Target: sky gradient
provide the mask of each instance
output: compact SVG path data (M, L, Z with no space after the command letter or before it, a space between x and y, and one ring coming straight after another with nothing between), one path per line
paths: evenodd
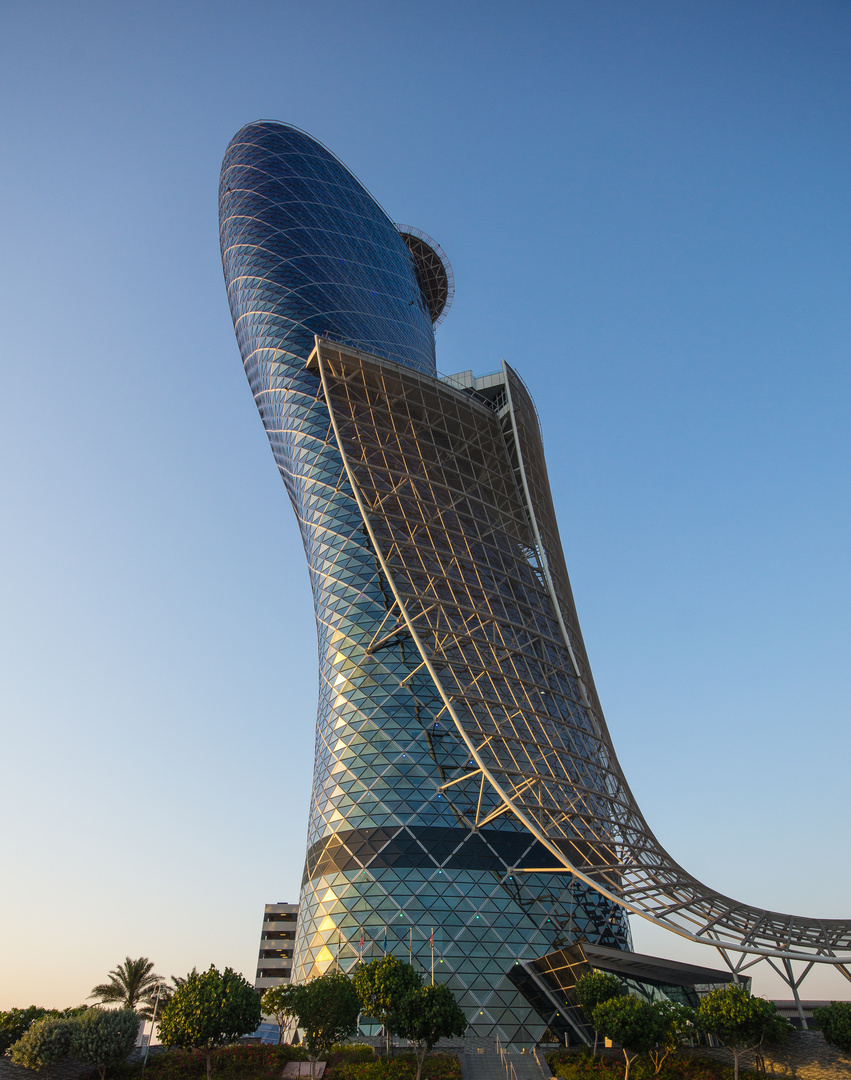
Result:
M846 3L676 2L374 3L33 3L6 3L0 16L0 91L4 121L0 274L1 694L0 1007L77 1004L125 956L149 955L164 976L227 963L253 979L264 902L296 900L303 866L317 689L312 605L300 537L240 365L222 279L215 206L221 155L238 127L263 116L292 122L331 147L395 219L424 229L444 247L456 273L456 303L437 335L440 370L495 371L502 356L523 376L539 408L559 524L594 676L624 771L657 837L692 874L736 899L802 915L851 918L851 870L847 861L851 600L848 426L851 238L851 10ZM636 949L714 966L717 955L632 919ZM815 971L803 986L806 997L851 997L839 975ZM790 996L763 964L752 971L758 993Z

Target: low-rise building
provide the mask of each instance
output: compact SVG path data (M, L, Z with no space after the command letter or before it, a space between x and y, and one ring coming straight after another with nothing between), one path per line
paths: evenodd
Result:
M255 989L262 993L272 987L289 982L292 968L292 960L298 914L298 905L286 903L265 904L255 983Z

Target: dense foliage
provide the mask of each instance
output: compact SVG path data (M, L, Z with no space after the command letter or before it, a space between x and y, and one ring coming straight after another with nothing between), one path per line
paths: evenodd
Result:
M829 1006L814 1009L813 1018L816 1025L822 1032L826 1041L846 1053L851 1053L851 1002L840 1002L832 1001Z
M696 1037L695 1016L694 1010L682 1004L664 1000L652 1003L657 1023L656 1045L648 1051L656 1075L660 1074L665 1061L677 1050Z
M304 1032L303 1041L312 1062L331 1049L333 1045L356 1033L361 1004L352 981L340 971L329 971L324 975L313 979L306 983L290 987L291 1008L299 1027Z
M35 1069L46 1067L57 1063L70 1056L72 1036L77 1019L47 1015L35 1021L20 1039L11 1046L9 1054L15 1064Z
M160 1038L166 1046L202 1050L205 1056L207 1076L210 1080L213 1050L254 1032L260 1024L261 1018L260 996L244 978L228 967L221 973L212 965L205 973L192 972L167 1002L158 1025Z
M389 1054L389 1033L399 1034L393 1026L393 1015L397 1007L407 995L420 989L422 985L422 977L412 966L390 954L365 964L358 965L353 976L354 987L360 1000L362 1014L379 1022L384 1026L388 1041L387 1045Z
M596 1058L583 1049L577 1050L563 1050L547 1056L554 1075L564 1080L623 1080L625 1067L622 1058L613 1056ZM707 1058L693 1057L677 1057L666 1061L658 1075L659 1080L729 1080L732 1076L732 1067ZM650 1080L653 1075L653 1067L649 1059L636 1061L631 1076L636 1080ZM742 1069L739 1080L763 1080L756 1072Z
M97 1068L103 1080L108 1067L122 1064L131 1052L137 1038L140 1020L139 1016L130 1010L107 1010L85 1007L66 1010L65 1014L39 1009L14 1011L23 1014L34 1011L41 1013L12 1045L8 1053L15 1063L33 1069L48 1067L70 1057L83 1064Z
M576 984L575 992L578 1003L589 1023L594 1026L593 1016L594 1010L600 1005L614 998L621 996L622 992L621 985L616 976L596 970L592 970L579 978ZM593 1052L596 1056L599 1032L595 1026L595 1038Z
M743 985L732 983L708 993L701 999L696 1014L697 1025L703 1030L715 1036L732 1054L734 1063L734 1079L738 1080L740 1056L746 1051L755 1050L759 1053L764 1043L782 1041L792 1027L779 1013L775 1005L764 999L750 996Z
M0 1012L0 1057L27 1032L34 1022L43 1018L68 1019L81 1015L91 1008L85 1004L63 1010L49 1009L33 1006L24 1009L14 1008L5 1012Z
M108 1010L90 1009L73 1021L70 1052L72 1057L82 1064L97 1068L101 1080L105 1080L107 1068L124 1062L134 1047L139 1029L140 1017L129 1009Z
M294 999L293 994L296 987L286 984L281 984L267 990L263 995L261 1001L261 1007L264 1014L268 1016L273 1016L278 1026L278 1043L282 1045L284 1031L288 1022L294 1015L293 1007Z
M636 1057L655 1048L661 1033L660 1013L653 1005L636 997L626 996L604 1001L595 1008L592 1015L595 1029L608 1037L621 1046L625 1061L624 1080L629 1080L630 1068Z
M418 1063L416 1055L407 1052L392 1059L374 1059L370 1061L352 1062L329 1062L330 1074L326 1073L327 1080L415 1080L418 1073ZM426 1057L422 1070L422 1080L462 1080L461 1066L456 1055L442 1054L433 1054Z
M211 1052L211 1064L217 1080L278 1080L286 1064L290 1061L307 1061L307 1053L301 1046L250 1044L238 1044L232 1046L217 1048ZM152 1054L149 1058L146 1070L152 1080L198 1080L206 1072L206 1053L201 1050L183 1050L175 1049L165 1053ZM131 1080L131 1070L127 1069L115 1080ZM133 1069L132 1076L137 1077L138 1069Z
M213 1050L211 1057L215 1080L279 1080L287 1061L307 1061L307 1053L303 1046L251 1044L238 1044ZM346 1044L333 1047L327 1055L327 1069L324 1080L415 1080L417 1063L413 1053L402 1054L389 1061L377 1058L371 1046L360 1044ZM144 1074L140 1064L114 1066L109 1069L109 1080L203 1080L206 1064L205 1054L201 1050L187 1051L175 1049L166 1053L151 1054ZM454 1055L435 1054L426 1058L423 1073L424 1080L462 1080L460 1064Z
M24 1009L16 1008L0 1013L0 1055L4 1055L11 1045L19 1040L36 1020L48 1015L58 1017L58 1011L35 1006L31 1006Z
M422 1080L423 1064L427 1055L441 1038L463 1037L467 1028L467 1019L448 986L438 985L422 986L410 990L397 1002L392 1014L390 1024L395 1033L417 1045L416 1057L418 1066L415 1080Z

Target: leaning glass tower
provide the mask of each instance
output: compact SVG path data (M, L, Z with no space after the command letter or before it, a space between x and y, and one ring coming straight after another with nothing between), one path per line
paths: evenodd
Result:
M549 1018L522 989L527 962L579 939L628 949L630 932L622 908L558 864L537 830L499 794L533 791L528 774L547 768L544 744L569 738L590 816L606 781L597 763L604 738L594 718L596 698L561 557L533 405L516 374L506 366L492 376L437 377L434 330L451 297L451 272L439 248L416 230L396 226L352 174L323 145L291 126L262 120L241 129L227 148L220 181L220 236L229 302L244 367L301 531L315 604L320 674L315 767L293 975L299 982L338 964L344 970L389 950L454 989L475 1033L526 1042L541 1036ZM593 844L578 834L569 850L574 865L593 862ZM507 779L496 784L487 756L498 743ZM547 716L534 732L515 717Z

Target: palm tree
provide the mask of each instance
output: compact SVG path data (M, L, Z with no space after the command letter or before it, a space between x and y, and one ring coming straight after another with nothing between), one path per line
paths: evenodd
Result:
M154 963L144 956L133 960L126 956L124 963L117 965L116 969L109 972L110 982L95 986L89 996L107 1004L115 1003L126 1009L141 1011L140 1006L149 1008L159 986L163 986L163 979L158 975L153 973Z

